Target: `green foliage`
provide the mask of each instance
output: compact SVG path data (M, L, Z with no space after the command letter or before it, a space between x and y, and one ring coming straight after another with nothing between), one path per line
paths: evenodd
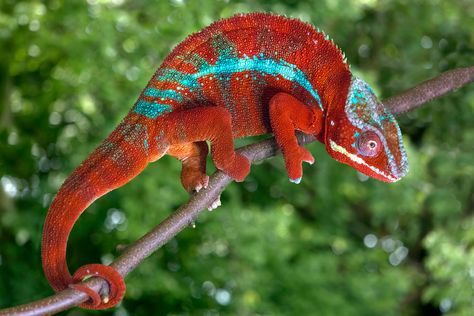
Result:
M279 315L419 315L423 314L472 315L474 308L474 162L474 89L471 85L400 118L411 165L410 176L393 186L360 177L353 170L332 160L319 143L309 146L317 159L315 166L306 166L303 181L298 187L288 182L281 156L252 167L252 173L244 183L230 185L223 195L223 207L199 217L196 229L187 229L147 260L127 278L128 291L122 306L102 314L127 315L169 314L240 315L262 314ZM174 45L211 22L238 12L269 11L301 18L325 30L346 53L354 71L371 83L380 96L388 97L448 69L474 65L474 6L471 0L445 1L249 1L179 1L90 0L86 1L27 1L3 0L0 5L0 287L0 308L31 301L52 294L41 271L40 246L42 223L51 200L62 181L113 128L127 112L154 71ZM188 198L179 182L180 164L167 157L145 170L138 178L94 203L76 226L69 242L69 262L72 268L88 262L110 262L116 254L115 246L134 242Z

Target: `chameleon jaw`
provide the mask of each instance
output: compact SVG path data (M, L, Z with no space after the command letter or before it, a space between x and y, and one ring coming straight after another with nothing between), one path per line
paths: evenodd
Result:
M390 182L395 182L399 180L401 179L399 177L395 177L386 173L379 169L366 163L363 159L356 155L352 154L349 152L343 147L339 145L335 142L332 140L330 140L330 148L336 152L340 153L347 157L352 161L356 163L364 166L370 169Z

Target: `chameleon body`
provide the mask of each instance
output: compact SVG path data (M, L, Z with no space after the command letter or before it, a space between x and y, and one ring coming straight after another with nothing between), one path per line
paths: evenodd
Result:
M124 294L125 286L121 275L111 267L100 265L87 265L81 268L71 278L66 261L66 249L68 236L77 218L94 200L131 180L149 164L168 153L182 161L181 181L185 189L191 192L207 186L208 178L205 172L209 140L214 164L237 181L243 181L249 172L250 165L247 159L234 151L233 140L240 137L273 133L282 151L290 181L298 183L302 176L302 162L314 163L313 156L296 142L295 130L316 136L332 157L371 177L388 182L397 181L407 173L408 166L400 131L394 118L377 99L366 83L352 75L342 52L327 36L309 24L297 20L265 13L252 13L221 20L188 37L170 53L148 83L130 112L108 137L63 183L51 205L45 221L42 245L43 268L50 284L56 292L71 287L86 292L92 299L81 306L92 309L108 308L118 303ZM102 276L111 286L110 298L104 299L86 286L76 284L86 276Z

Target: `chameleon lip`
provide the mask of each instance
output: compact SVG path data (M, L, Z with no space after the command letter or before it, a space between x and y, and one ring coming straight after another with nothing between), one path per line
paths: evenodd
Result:
M368 164L361 158L359 156L352 154L349 152L343 147L339 145L332 140L330 140L330 145L331 149L342 154L346 156L353 161L359 164L367 167L379 175L380 175L388 180L388 181L393 182L400 180L400 177L395 177L391 175L387 174L379 169Z

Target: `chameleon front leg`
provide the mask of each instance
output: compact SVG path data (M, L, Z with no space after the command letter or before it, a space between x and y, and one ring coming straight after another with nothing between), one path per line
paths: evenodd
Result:
M190 143L203 142L208 140L211 144L211 156L216 167L226 173L239 183L244 180L250 170L250 164L247 158L234 151L231 115L225 108L216 106L207 106L205 107L198 107L186 110L178 111L167 114L161 127L171 146L177 149L185 144ZM205 166L204 151L202 147L199 149L184 146L182 152L177 155L184 157L186 152L195 154L199 152L198 156L183 164L183 171L186 182L188 175L192 178L191 173L201 174L206 172L201 166ZM190 188L197 184L190 180L191 181L182 184L186 187Z
M278 93L270 99L269 104L270 121L273 133L278 144L282 151L290 182L299 183L302 177L302 162L314 163L314 158L308 150L298 144L295 132L296 129L306 133L316 135L321 131L322 125L322 113L306 105L291 95L286 93Z

